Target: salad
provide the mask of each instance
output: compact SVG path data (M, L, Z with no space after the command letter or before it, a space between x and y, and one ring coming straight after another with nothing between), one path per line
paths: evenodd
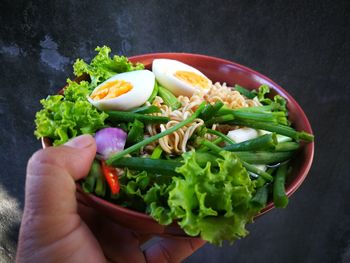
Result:
M313 136L303 131L296 131L288 119L288 103L281 95L270 96L270 88L266 84L253 91L235 84L232 88L225 83L214 83L200 71L179 61L167 59L154 59L151 71L139 63L133 64L124 56L110 56L110 47L96 47L97 54L89 64L78 58L72 67L79 81L67 80L67 85L61 94L49 96L41 101L43 107L36 115L36 127L35 134L37 138L48 137L54 145L59 145L80 134L93 134L96 140L97 152L88 176L81 183L84 191L125 207L148 214L161 224L166 225L176 222L190 236L197 236L219 246L225 240L232 242L247 235L246 225L265 207L268 200L272 199L276 207L287 207L288 201L285 191L285 181L291 170L290 160L302 144L313 141Z

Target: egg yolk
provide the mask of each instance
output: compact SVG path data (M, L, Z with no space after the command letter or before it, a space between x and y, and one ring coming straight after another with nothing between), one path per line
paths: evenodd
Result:
M173 75L177 78L184 81L193 86L204 88L206 88L207 87L209 83L207 79L204 77L197 74L193 72L185 71L175 71L177 72Z
M106 83L93 92L90 96L93 100L109 99L118 97L119 96L128 92L133 88L132 84L123 80L113 80L115 81L110 81Z

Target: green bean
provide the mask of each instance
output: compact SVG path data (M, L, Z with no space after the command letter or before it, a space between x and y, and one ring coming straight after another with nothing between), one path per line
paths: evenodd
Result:
M214 153L219 154L223 151L223 149L215 144L207 140L203 139L201 142L202 145L208 148L214 152Z
M98 177L96 181L95 192L95 194L99 196L104 197L106 193L106 181L104 176L101 171L101 173Z
M232 144L224 147L223 149L229 151L243 151L262 150L266 150L274 148L277 144L277 138L275 133L269 133L271 134L266 134L250 140L244 141L240 143Z
M253 92L237 84L234 87L235 90L249 99L254 99L252 98L256 97L256 93Z
M235 143L231 138L224 134L218 131L210 129L207 129L206 131L207 133L215 135L221 138L225 141L229 143L230 144L235 144Z
M273 102L269 105L260 106L244 107L237 109L234 110L236 111L238 111L243 112L241 111L247 112L264 113L273 111L271 112L273 112L276 110L284 111L284 109L280 104ZM232 109L225 108L227 111ZM222 109L218 112L220 113L223 109Z
M184 126L194 121L202 111L205 106L205 102L203 102L195 112L189 117L185 120L162 132L148 138L126 149L111 156L106 162L109 165L114 161L124 156L124 155L129 154L139 149L144 146L157 140L165 136L170 134Z
M275 151L283 152L284 151L294 151L300 148L300 144L295 142L280 142L282 143L278 143L275 147Z
M259 210L265 207L268 199L268 187L266 184L265 186L258 188L255 194L251 200L250 203L255 207L259 209Z
M182 163L178 161L170 160L156 159L136 157L121 157L121 158L111 161L109 165L114 166L112 167L128 168L132 170L145 171L155 173L171 175L178 175L175 171L176 168L182 165Z
M95 159L93 162L88 175L84 180L82 184L83 191L87 193L93 193L97 178L102 174L101 169L99 161Z
M253 165L241 160L242 164L247 170L248 171L258 175L265 179L265 180L270 182L273 181L273 177L268 173L260 169Z
M159 87L157 81L155 81L154 89L153 90L150 96L147 101L151 103L153 102L155 97L157 96L159 89Z
M160 108L154 105L145 105L147 106L143 106L132 110L131 112L135 113L144 114L159 113L161 112Z
M259 188L264 186L265 184L266 186L266 180L262 177L261 176L259 177L255 180L254 179L254 184L256 188ZM277 168L274 168L268 167L265 172L266 172L271 175L272 175L272 174L275 170Z
M145 115L137 113L128 112L120 111L107 111L105 112L109 115L108 120L119 123L126 122L134 122L136 118L137 119L142 122L148 124L148 123L157 124L162 123L166 123L170 120L169 119L168 117L159 116Z
M153 151L151 157L151 159L158 159L160 158L163 151L161 146L159 144Z
M288 171L288 165L286 164L282 164L278 169L275 176L273 187L273 200L275 207L280 208L284 208L287 206L288 202L288 198L285 191L285 184L286 178Z
M314 137L313 135L303 131L301 132L296 131L292 128L288 126L276 124L277 123L266 122L246 120L236 120L236 119L231 122L231 124L248 127L265 130L290 137L296 140L303 139L301 140L309 141L313 141Z
M181 105L181 104L173 93L167 89L159 85L158 95L163 99L164 103L172 108L172 110L175 110L182 106Z
M202 145L200 145L200 147L196 149L196 152L203 152L208 151L208 148L206 146ZM210 143L212 143L216 145L222 142L223 142L223 138L219 137L217 138Z
M277 123L277 119L273 114L268 112L266 113L260 113L250 112L238 111L232 110L232 114L234 115L235 119L242 120L250 120L266 122L273 122Z
M144 136L144 124L137 119L135 119L135 120L132 124L132 126L128 134L127 139L126 141L127 145L132 145L137 143L143 140Z
M234 118L233 114L225 114L227 115L223 115L216 117L215 117L206 122L205 123L206 126L209 127L213 125L214 124L223 123L228 122L234 120Z
M240 152L234 152L240 159L244 161L249 163L260 164L269 164L282 162L288 160L293 156L294 152L294 151L283 152L279 152L259 151L242 151Z
M214 105L208 104L206 106L203 111L200 115L199 118L203 119L204 121L209 120L216 114L216 112L220 110L220 108L224 106L224 103L220 101L217 101Z

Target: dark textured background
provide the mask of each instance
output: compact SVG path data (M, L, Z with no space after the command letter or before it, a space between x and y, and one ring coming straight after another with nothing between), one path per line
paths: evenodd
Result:
M58 91L64 84L67 77L72 75L71 65L78 56L89 60L94 54L94 48L98 45L110 45L115 53L130 55L162 51L201 53L224 58L250 67L270 77L292 94L304 109L316 133L316 149L314 163L306 181L291 199L288 209L271 211L249 227L251 234L246 238L237 242L233 246L225 245L221 249L208 244L185 262L270 262L350 262L350 178L349 171L350 71L350 1L221 1L134 1L15 1L1 0L0 5L0 127L1 131L0 224L0 262L12 262L14 258L18 227L23 206L25 168L27 159L41 145L33 136L33 121L35 112L40 109L39 100Z

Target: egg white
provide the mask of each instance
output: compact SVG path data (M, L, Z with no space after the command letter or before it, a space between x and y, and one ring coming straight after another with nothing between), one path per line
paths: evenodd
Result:
M212 83L203 73L193 67L179 61L170 59L154 59L152 65L152 70L155 75L158 82L165 88L169 90L176 96L184 95L185 96L192 96L196 89L200 89L206 91L209 89ZM185 71L192 72L198 75L204 77L208 81L208 85L204 88L192 85L174 76L177 71Z
M93 104L97 108L101 110L119 110L126 111L140 106L144 104L150 96L154 88L155 82L155 75L151 71L147 70L137 70L118 74L110 78L96 87L94 91L100 87L108 82L116 80L123 80L132 84L133 87L130 91L115 98L111 98L98 100L94 100L90 97L88 97L89 102Z

